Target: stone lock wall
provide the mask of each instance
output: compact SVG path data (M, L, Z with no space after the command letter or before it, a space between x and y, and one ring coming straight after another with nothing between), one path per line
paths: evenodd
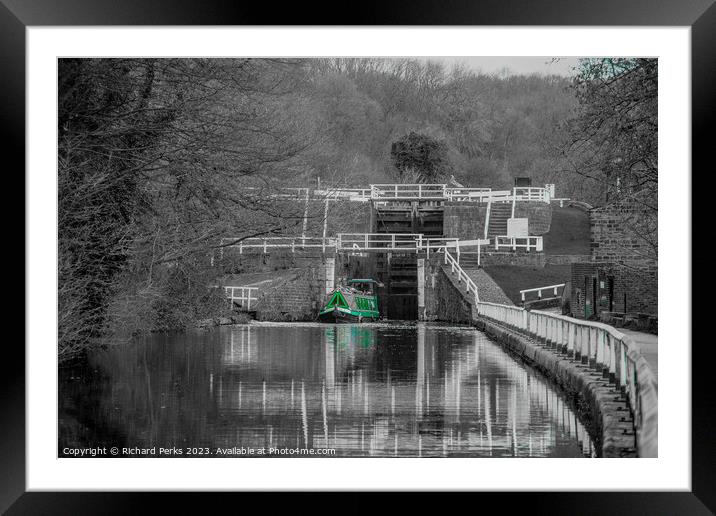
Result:
M303 268L289 274L285 274L277 281L259 291L259 299L256 305L256 320L281 321L311 321L316 319L321 308L326 299L326 265L322 263L309 267Z
M473 309L471 305L465 298L454 286L443 269L441 259L431 259L424 262L425 277L424 282L424 312L419 314L420 320L441 321L471 324L473 320Z
M552 215L552 209L551 205L546 203L533 201L517 201L515 205L515 210L514 214L515 218L528 218L528 225L529 235L542 235L550 231Z
M282 271L287 269L308 268L324 263L326 258L334 257L334 253L328 251L324 256L319 249L292 252L284 249L275 249L263 254L260 250L245 250L242 255L235 249L225 249L223 260L217 260L217 264L225 274L235 274L259 272Z
M484 237L485 223L487 212L487 203L464 202L445 202L443 212L443 220L444 236L449 237L456 237L462 239L475 239ZM551 205L542 202L524 201L518 201L515 205L515 218L528 218L528 230L530 235L542 235L548 232L551 224L552 212Z
M443 226L444 236L454 238L459 238L463 240L472 240L484 237L486 212L487 210L487 205L483 203L463 202L445 202L443 210Z

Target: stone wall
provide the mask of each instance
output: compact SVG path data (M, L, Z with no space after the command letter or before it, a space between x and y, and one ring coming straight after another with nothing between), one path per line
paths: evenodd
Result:
M259 298L256 304L256 320L283 321L310 321L315 320L326 298L325 289L325 267L322 263L315 266L304 268L290 274L284 275L277 281L259 291Z
M552 216L552 209L551 205L546 203L533 201L517 201L515 204L514 218L528 218L529 235L542 235L548 232L550 228Z
M591 261L591 256L589 255L576 254L562 255L547 254L545 257L545 263L552 265L566 265L574 263L582 263Z
M504 265L527 266L544 267L546 260L545 253L533 251L527 252L522 251L510 252L492 252L483 252L480 258L481 266Z
M459 238L463 240L471 240L484 238L485 224L487 205L483 203L465 202L445 202L443 210L443 228L444 236L454 238Z
M455 287L443 269L441 260L425 260L425 281L424 285L425 311L419 315L420 320L441 321L470 324L473 320L473 307Z
M595 317L601 312L644 313L644 314L658 315L658 270L656 265L636 268L622 264L606 262L590 262L572 264L571 283L571 295L570 304L572 313L575 317L586 318Z
M627 403L616 386L605 381L601 376L588 370L581 361L568 357L526 336L488 319L477 318L476 326L552 380L570 397L574 399L580 418L594 436L602 457L637 457L637 441L635 437L635 426L633 420L624 416L630 413ZM644 439L648 444L656 441L655 431L657 409L656 398L652 397L653 401L645 410L649 417L649 432L642 435L654 440ZM643 456L656 457L655 444L639 450Z
M443 220L444 236L449 237L456 237L461 239L470 240L484 237L485 223L487 212L487 203L482 203L453 201L444 203ZM542 235L548 232L550 228L552 215L552 209L550 204L531 201L518 201L515 205L515 218L527 218L529 235Z
M647 268L654 264L657 258L655 249L639 234L649 234L648 219L643 209L633 203L629 205L624 203L597 208L590 210L591 246L592 261L604 262L627 263L635 267L643 266Z
M257 249L247 250L240 254L237 248L225 248L223 258L217 260L217 264L226 274L239 274L249 272L263 272L308 267L323 262L325 258L321 251L316 249L292 252L284 249L270 249L266 254ZM330 249L325 256L333 257L334 253Z
M640 313L656 315L658 311L658 263L655 250L645 239L638 236L638 232L644 232L649 222L640 205L621 203L590 210L591 245L591 263L574 264L572 270L572 290L571 303L572 313L577 317L588 317L609 311L628 313Z

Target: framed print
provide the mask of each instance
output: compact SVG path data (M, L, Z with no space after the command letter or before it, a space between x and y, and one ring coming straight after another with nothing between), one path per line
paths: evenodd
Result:
M707 515L714 505L707 351L692 344L692 235L691 198L693 158L706 155L704 130L712 117L716 9L708 1L654 8L643 2L601 6L539 4L513 11L491 3L440 9L427 1L406 12L388 4L375 19L362 10L351 21L310 18L291 9L266 16L253 6L242 13L224 5L117 5L3 2L4 142L26 172L26 352L9 361L3 408L9 423L3 426L4 506L10 512L93 512L93 502L123 513L137 491L471 491L517 491L531 510L548 513L660 511ZM86 498L85 491L114 491Z

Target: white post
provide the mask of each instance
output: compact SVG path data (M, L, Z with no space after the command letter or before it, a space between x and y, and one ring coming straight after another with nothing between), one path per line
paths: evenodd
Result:
M419 319L422 319L425 309L425 259L418 259L417 262L418 301L418 311Z
M304 245L305 243L305 236L307 229L307 219L309 204L309 190L310 189L306 188L306 195L304 213L303 220L302 233L302 237L304 240Z
M327 234L327 223L329 207L329 201L328 197L326 197L324 211L324 221L322 238L323 238L322 252L325 254L325 242ZM319 181L320 183L320 179L319 177Z
M516 197L516 193L517 187L513 188L512 208L511 211L511 217L514 218L515 211Z
M335 265L335 257L330 258L326 258L325 271L325 293L328 294L334 289Z

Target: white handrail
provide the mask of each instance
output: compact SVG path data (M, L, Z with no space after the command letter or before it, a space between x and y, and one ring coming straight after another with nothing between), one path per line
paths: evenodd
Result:
M553 313L535 310L530 311L521 307L483 302L478 302L477 307L478 316L496 321L535 338L577 359L595 369L599 370L615 382L626 395L628 403L633 413L635 426L637 430L637 442L642 434L655 431L653 418L645 419L642 409L646 404L656 411L657 384L654 376L631 337L606 324L578 319ZM645 443L643 453L647 456L654 456L656 443L650 441Z
M560 284L552 285L541 287L520 290L521 298L522 302L526 301L525 300L525 294L531 292L538 292L538 299L542 299L542 290L548 290L553 289L555 298L558 294L558 288L564 288L566 284L562 283Z
M420 250L422 246L423 234L389 233L341 233L337 235L336 246L337 251L347 249L354 250L356 249L370 251L403 250Z
M234 306L235 302L239 302L238 307L247 311L251 311L251 301L258 301L258 296L254 296L253 294L258 292L258 287L242 286L225 286L224 289L231 306ZM238 290L239 295L236 294Z
M534 236L514 237L505 235L495 236L495 241L494 246L495 250L499 250L501 248L509 248L513 250L520 248L524 248L529 252L531 248L539 252L543 251L543 236Z
M466 287L466 293L473 293L475 303L479 303L479 295L477 286L467 273L462 268L457 260L451 255L446 248L444 251L445 260L445 264L450 265L452 274L457 273L459 285L464 279Z
M224 248L239 248L239 254L243 254L244 249L261 249L265 253L270 249L281 249L279 248L291 249L293 253L297 248L301 249L308 248L320 248L324 251L327 247L336 248L335 238L309 237L295 236L297 237L253 237L241 239L239 238L220 238L220 254L222 258ZM236 242L226 245L224 242Z
M372 184L367 188L330 188L326 189L292 188L277 188L273 189L256 187L248 187L244 189L249 193L255 192L259 196L264 194L268 197L307 200L305 198L336 201L341 200L364 202L371 200L381 202L396 200L447 200L481 202L536 201L549 203L553 196L548 188L534 187L516 187L511 190L495 191L489 188L450 187L446 184L404 184Z
M486 214L484 226L484 238L488 240L489 230L489 224L491 209L492 202L488 199L486 211Z

